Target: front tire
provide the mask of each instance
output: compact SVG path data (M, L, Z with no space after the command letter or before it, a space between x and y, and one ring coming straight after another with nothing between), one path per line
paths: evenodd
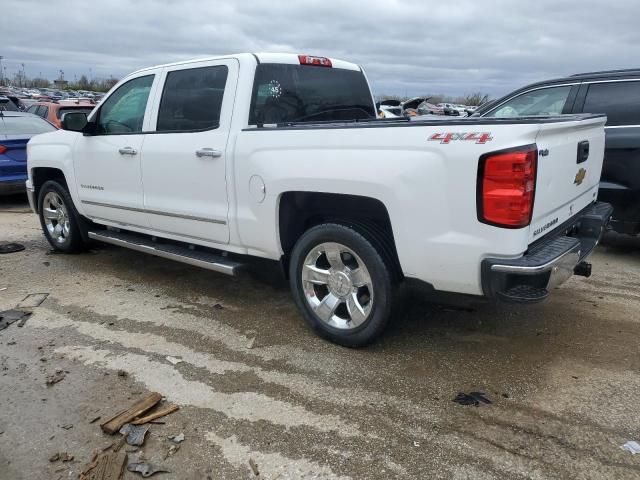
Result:
M75 209L71 198L65 187L56 181L51 180L44 183L40 190L38 197L38 209L40 221L45 237L54 249L66 253L74 253L83 249L84 245L78 222L79 215Z
M324 338L341 345L351 347L363 346L371 343L383 332L389 320L395 290L390 269L381 256L373 241L354 229L344 225L329 223L311 228L300 237L293 249L290 264L290 283L295 302L307 322L315 332Z

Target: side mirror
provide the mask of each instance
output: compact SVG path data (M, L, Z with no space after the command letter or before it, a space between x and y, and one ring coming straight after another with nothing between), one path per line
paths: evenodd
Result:
M66 130L78 132L84 132L85 127L88 125L87 114L83 112L67 112L61 120L62 128Z

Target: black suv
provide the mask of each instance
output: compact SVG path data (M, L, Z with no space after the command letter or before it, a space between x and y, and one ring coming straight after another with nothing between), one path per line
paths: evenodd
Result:
M605 113L608 118L606 126L606 150L598 199L614 205L614 220L611 227L619 233L640 234L640 69L629 69L577 74L569 77L536 83L517 90L490 104L479 108L473 116L498 117L507 117L529 115L548 115L582 113Z

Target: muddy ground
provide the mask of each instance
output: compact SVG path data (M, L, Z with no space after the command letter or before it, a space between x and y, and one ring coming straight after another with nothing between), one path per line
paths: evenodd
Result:
M640 458L619 448L628 440L640 440L640 240L613 236L593 255L594 275L589 279L573 278L544 303L531 306L477 304L453 308L428 302L416 295L406 299L407 310L396 317L386 335L376 344L360 351L341 348L315 337L305 326L291 302L287 287L266 269L259 275L237 279L115 247L99 246L82 255L53 254L40 231L39 222L19 197L0 199L0 241L17 241L27 246L24 252L0 255L0 310L12 308L30 293L50 293L22 328L12 325L0 332L0 479L75 479L95 451L115 441L101 431L95 417L107 418L151 390L159 392L182 408L152 427L143 448L128 457L142 457L171 471L154 477L159 479L338 478L367 479L415 478L478 479L533 478L640 479ZM494 403L477 407L459 405L451 401L459 391L482 391ZM165 459L170 443L167 436L182 432L186 438L177 452ZM48 462L56 451L74 455L72 462ZM46 377L62 369L64 380L47 387ZM249 459L257 465L258 477L251 470ZM167 355L183 360L174 366ZM126 472L126 479L141 478Z

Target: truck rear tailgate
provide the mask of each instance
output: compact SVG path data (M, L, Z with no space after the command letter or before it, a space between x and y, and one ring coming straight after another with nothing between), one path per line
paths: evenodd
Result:
M536 140L538 152L537 178L533 214L529 232L529 243L532 243L563 223L596 200L601 173L604 153L605 137L603 126L606 121L606 116L590 116L583 119L565 122L541 124Z

